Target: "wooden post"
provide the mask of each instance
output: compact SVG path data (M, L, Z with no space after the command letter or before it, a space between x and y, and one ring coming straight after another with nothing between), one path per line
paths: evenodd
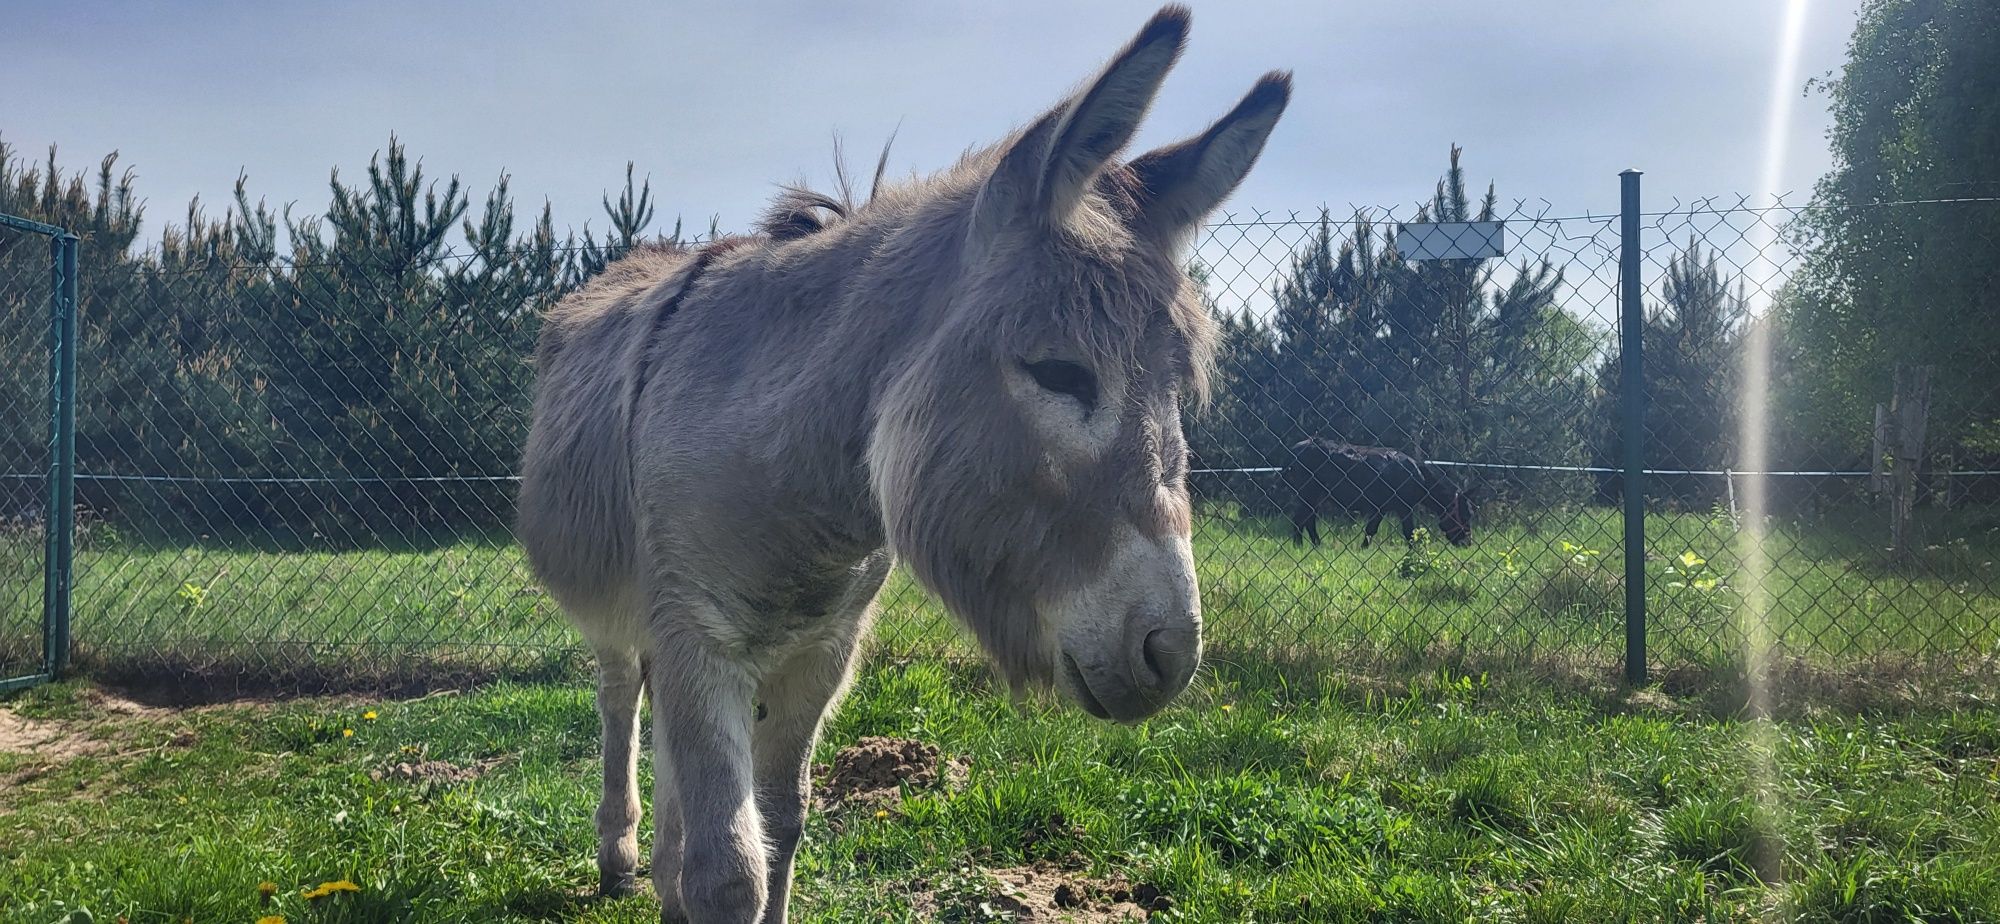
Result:
M1725 468L1725 475L1729 508L1732 526L1740 528L1741 521L1734 483L1733 469Z
M1927 425L1932 367L1898 364L1895 376L1895 391L1890 412L1893 450L1891 513L1891 548L1906 555L1917 542L1910 529L1914 506L1917 496L1917 477L1922 463Z
M1868 486L1870 491L1879 494L1888 491L1887 469L1884 463L1889 450L1889 418L1887 406L1878 402L1874 407L1874 419L1871 443L1871 468Z

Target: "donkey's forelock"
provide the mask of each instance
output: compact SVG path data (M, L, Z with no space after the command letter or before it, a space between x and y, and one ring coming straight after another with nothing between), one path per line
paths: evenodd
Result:
M1218 328L1184 269L1170 255L1123 235L1086 243L1076 235L1056 246L1068 252L1049 258L1029 274L1004 265L990 269L983 283L999 289L990 323L999 341L1023 348L1054 342L1069 344L1097 367L1117 368L1141 378L1165 373L1183 395L1198 406L1206 402Z

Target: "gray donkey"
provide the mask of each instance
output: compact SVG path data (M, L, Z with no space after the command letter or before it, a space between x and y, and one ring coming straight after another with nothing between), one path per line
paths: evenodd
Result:
M537 352L539 381L519 500L519 532L536 574L596 650L605 763L597 856L604 893L635 890L638 704L644 686L654 707L653 879L666 921L782 923L807 800L809 758L822 720L845 688L878 591L898 557L968 627L1016 691L1054 685L1095 717L1131 723L1158 711L1190 682L1202 652L1180 406L1202 399L1215 330L1178 260L1200 224L1248 172L1290 97L1289 74L1268 73L1234 109L1199 136L1117 163L1186 40L1189 12L1167 6L1085 88L1010 137L930 179L876 191L863 206L793 189L766 216L759 235L688 250L660 247L635 251L549 314Z

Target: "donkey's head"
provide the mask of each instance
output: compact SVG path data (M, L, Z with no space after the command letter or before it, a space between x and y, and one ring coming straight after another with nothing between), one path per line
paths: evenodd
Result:
M1187 686L1200 660L1201 618L1192 551L1181 403L1201 399L1215 330L1180 264L1182 247L1249 170L1289 98L1289 75L1270 73L1226 116L1195 137L1124 162L1114 160L1138 127L1187 34L1188 12L1168 6L1090 84L1001 145L970 159L950 224L955 266L931 294L937 325L881 397L870 447L870 473L893 544L915 572L970 627L1015 686L1055 683L1091 714L1129 722L1154 713Z
M1440 531L1444 539L1455 546L1470 546L1472 542L1472 520L1474 516L1474 505L1471 492L1460 488L1431 463L1422 463L1427 504L1438 513Z
M1470 546L1472 542L1471 522L1473 514L1472 503L1468 494L1462 491L1451 490L1443 504L1439 515L1441 532L1448 542L1457 546Z

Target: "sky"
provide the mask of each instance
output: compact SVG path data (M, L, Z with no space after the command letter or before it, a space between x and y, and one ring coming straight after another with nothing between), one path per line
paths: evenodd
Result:
M522 207L551 203L558 228L603 227L600 197L621 183L627 160L652 182L663 219L742 230L781 181L828 182L836 132L863 174L892 131L891 174L934 171L1036 116L1090 75L1158 6L1129 0L968 2L568 2L561 4L333 0L311 4L190 0L165 5L88 0L43 5L8 0L0 45L0 138L31 158L57 144L62 165L81 170L116 149L148 204L150 238L197 194L218 214L241 170L254 196L308 215L324 210L330 167L356 178L393 133L437 175L460 174L478 199L505 172ZM1648 206L1709 196L1805 194L1828 165L1826 97L1804 85L1839 68L1858 0L1412 0L1408 2L1195 0L1191 42L1134 145L1134 152L1200 131L1271 68L1295 71L1295 96L1258 166L1226 208L1241 215L1394 205L1404 214L1434 186L1452 144L1463 145L1468 179L1555 215L1615 212L1620 169L1644 169ZM1773 127L1773 84L1788 1L1805 3L1789 116ZM1774 139L1786 153L1771 167L1764 154Z

